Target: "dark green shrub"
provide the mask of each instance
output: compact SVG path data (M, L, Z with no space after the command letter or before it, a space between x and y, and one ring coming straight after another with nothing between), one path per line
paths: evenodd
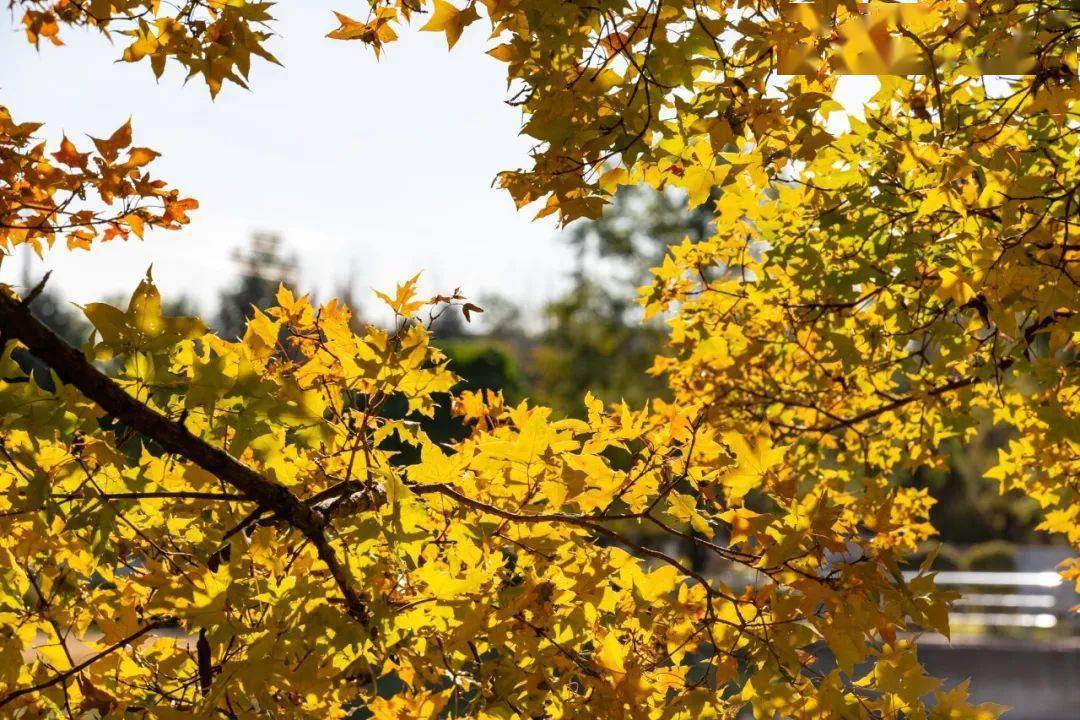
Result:
M964 569L975 571L1013 571L1016 567L1016 553L1015 546L1005 541L999 540L994 540L972 546L964 553L963 560Z
M909 569L919 569L927 557L938 547L937 555L931 565L932 570L940 571L957 570L961 568L962 555L956 548L948 544L929 542L923 544L917 551L908 557L904 566Z

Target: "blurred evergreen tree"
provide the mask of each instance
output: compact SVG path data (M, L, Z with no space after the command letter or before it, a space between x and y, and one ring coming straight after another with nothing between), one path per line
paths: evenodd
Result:
M523 399L523 385L512 353L502 342L489 338L464 335L451 340L439 341L439 346L450 359L450 368L461 378L454 392L492 390L502 392L507 402L513 404ZM441 398L432 419L424 422L424 429L435 442L452 442L463 438L468 434L468 430L461 421L452 416L449 399Z
M252 308L264 309L272 306L279 284L293 285L298 261L294 255L284 255L282 238L274 233L260 232L253 235L249 245L245 250L234 250L233 258L238 270L238 278L235 286L222 292L219 299L219 308L214 324L215 328L224 338L235 338L242 336L247 322L253 315Z
M660 323L641 323L632 317L637 306L630 295L617 293L585 273L578 273L567 293L544 307L545 328L534 349L536 395L542 404L550 404L571 415L580 415L583 411L582 400L587 391L607 402L624 400L638 406L648 398L665 394L663 381L646 373L664 340L665 330Z
M531 373L536 399L574 416L583 413L582 399L587 390L608 403L621 400L638 405L651 396L664 396L664 383L646 373L665 340L666 330L660 321L643 323L641 309L635 300L637 288L649 281L649 269L660 264L669 246L687 239L696 243L711 234L709 203L690 210L683 194L673 191L659 191L643 186L622 187L599 219L577 223L568 230L564 239L576 252L576 263L567 292L543 308L544 329L537 340Z
M502 392L507 402L512 404L521 400L525 394L524 384L518 370L513 350L503 341L493 337L467 334L461 320L451 320L455 316L449 313L440 318L434 328L437 346L449 357L451 369L460 379L453 392L490 390ZM421 426L430 439L438 443L450 443L466 438L470 431L461 420L453 416L450 397L439 397L433 417L421 420ZM398 452L395 461L402 464L410 464L419 461L419 449L401 443L394 435L385 442L384 447ZM402 398L391 398L383 412L386 417L404 417L408 408Z
M1035 542L1038 538L1034 530L1042 518L1038 505L1032 498L1018 491L1001 494L995 480L985 478L984 473L992 464L997 449L1008 442L1001 429L989 428L983 430L972 442L964 444L948 440L949 469L945 470L920 470L906 480L906 484L927 488L937 502L931 509L930 518L938 533L938 540L958 545L967 545L999 540L1021 543Z
M687 239L697 242L707 238L713 231L711 202L707 202L693 209L689 208L684 192L672 190L658 191L646 186L625 186L620 188L600 218L573 224L566 235L566 242L577 251L578 267L586 271L598 271L599 267L590 268L596 261L613 260L617 263L608 279L628 283L636 287L649 278L649 269L660 264L669 246Z

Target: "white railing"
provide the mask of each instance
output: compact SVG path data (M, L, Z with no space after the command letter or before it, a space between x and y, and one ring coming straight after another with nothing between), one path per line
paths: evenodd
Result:
M963 594L954 603L949 619L954 626L976 626L990 628L1052 629L1062 625L1076 625L1076 616L1070 612L1070 606L1078 600L1064 584L1061 576L1054 571L1024 572L945 571L936 573L935 579L938 586L955 589ZM917 574L909 571L905 576L911 578Z

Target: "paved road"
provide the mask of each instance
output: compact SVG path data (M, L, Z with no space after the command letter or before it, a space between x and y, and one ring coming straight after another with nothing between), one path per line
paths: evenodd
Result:
M931 676L948 678L948 686L971 677L972 698L980 702L994 702L1011 706L1012 710L1004 716L1005 720L1080 720L1080 642L1063 642L1050 645L1023 643L1008 641L967 643L955 640L952 645L921 643L918 655Z

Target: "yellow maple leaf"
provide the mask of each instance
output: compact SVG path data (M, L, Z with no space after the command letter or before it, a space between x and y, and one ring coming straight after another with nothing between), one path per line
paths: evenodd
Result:
M434 4L435 8L431 18L420 30L445 33L448 45L451 49L456 43L467 25L480 18L473 2L460 10L453 5L443 0L435 0Z
M782 458L787 448L774 448L770 439L766 436L759 436L753 439L753 445L742 435L736 432L730 431L723 434L723 440L735 457L735 465L722 473L719 479L732 499L740 499L750 490L761 485L764 477Z
M416 286L421 273L418 273L408 280L397 285L394 297L376 290L375 294L393 310L395 314L401 317L411 317L418 310L425 305L426 301L416 299Z
M595 661L602 667L612 673L624 674L626 670L625 663L627 655L627 648L620 643L614 632L606 634L595 654Z

